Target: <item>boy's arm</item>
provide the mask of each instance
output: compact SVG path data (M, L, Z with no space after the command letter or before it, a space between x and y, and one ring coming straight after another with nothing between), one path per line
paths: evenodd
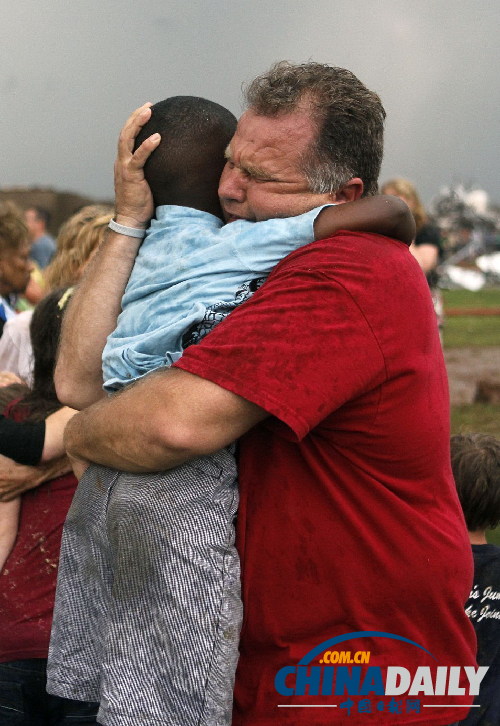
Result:
M378 196L362 198L355 201L328 207L321 210L314 223L315 240L323 239L331 236L342 229L354 231L378 233L393 238L410 245L415 236L415 224L412 213L404 201L396 197L388 195L378 195Z

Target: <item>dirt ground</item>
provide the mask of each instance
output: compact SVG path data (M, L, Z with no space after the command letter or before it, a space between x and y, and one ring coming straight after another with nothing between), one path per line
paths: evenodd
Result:
M480 348L476 347L451 349L445 350L445 357L449 379L451 403L453 405L461 405L473 403L475 399L479 381L487 381L500 387L500 346Z

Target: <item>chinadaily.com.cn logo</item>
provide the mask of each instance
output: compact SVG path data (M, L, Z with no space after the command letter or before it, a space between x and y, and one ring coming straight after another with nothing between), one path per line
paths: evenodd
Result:
M277 703L278 708L338 708L349 716L355 714L387 714L388 720L392 715L409 716L424 713L423 709L471 707L467 704L452 702L458 697L476 696L489 667L457 666L440 666L431 652L417 643L402 636L390 633L373 631L363 631L344 634L325 641L312 649L294 665L282 667L276 674L274 682L275 689L280 696L300 697L300 703L294 703L292 698L286 703ZM339 645L361 638L376 638L399 641L422 651L436 663L432 666L426 665L419 666L413 671L398 665L382 667L373 662L372 653L367 650L360 650ZM433 702L424 702L433 696Z

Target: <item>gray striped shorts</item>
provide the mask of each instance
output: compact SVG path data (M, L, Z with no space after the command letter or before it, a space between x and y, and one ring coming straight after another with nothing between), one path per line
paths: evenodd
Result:
M48 692L77 700L98 701L101 705L97 721L108 726L136 726L140 723L174 726L227 726L231 721L233 687L242 614L239 561L234 545L234 524L238 503L235 462L231 450L222 450L211 456L199 458L170 471L145 475L127 474L92 464L80 481L64 527L48 668Z

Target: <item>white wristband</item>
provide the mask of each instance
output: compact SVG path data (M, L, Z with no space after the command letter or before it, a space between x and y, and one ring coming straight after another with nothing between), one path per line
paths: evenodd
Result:
M144 239L146 235L146 229L133 228L119 224L112 219L111 219L108 225L110 229L120 234L140 239Z

